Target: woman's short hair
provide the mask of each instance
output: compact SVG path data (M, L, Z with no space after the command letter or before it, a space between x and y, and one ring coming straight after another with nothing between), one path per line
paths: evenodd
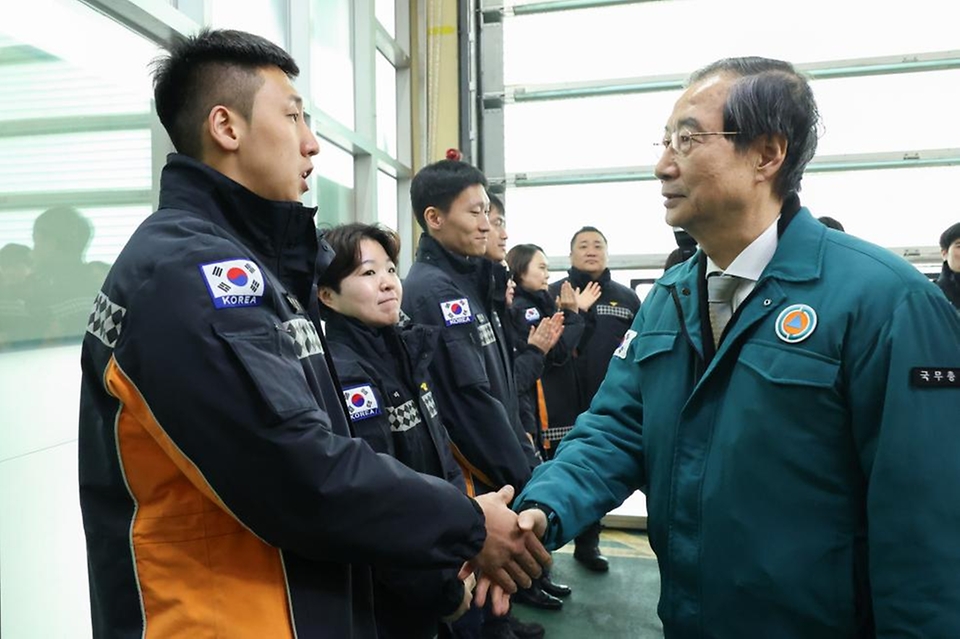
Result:
M361 240L368 239L375 241L381 245L389 258L397 265L400 245L398 234L384 226L359 223L349 223L318 232L334 251L335 256L326 269L320 275L317 287L328 287L339 293L341 282L357 268L361 261Z

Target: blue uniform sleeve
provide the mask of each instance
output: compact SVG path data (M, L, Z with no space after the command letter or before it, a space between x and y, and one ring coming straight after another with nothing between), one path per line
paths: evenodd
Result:
M960 372L960 316L933 289L913 291L905 295L877 335L869 336L871 342L853 340L844 356L849 363L844 378L849 390L853 432L866 481L869 560L869 575L877 637L912 636L937 637L960 636L960 509L957 502L957 490L960 485L960 386L948 383L949 370Z

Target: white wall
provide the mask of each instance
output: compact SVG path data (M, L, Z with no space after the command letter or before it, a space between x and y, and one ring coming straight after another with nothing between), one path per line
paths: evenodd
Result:
M80 378L80 345L72 345L0 354L0 636L11 639L82 639L91 635L85 549L79 504L77 472L77 432Z

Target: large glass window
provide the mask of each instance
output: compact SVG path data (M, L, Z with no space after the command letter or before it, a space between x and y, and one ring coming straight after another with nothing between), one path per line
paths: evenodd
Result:
M284 48L289 50L286 25L287 19L287 0L258 0L254 2L238 2L234 0L209 0L211 25L218 28L226 28L242 30L259 35Z
M317 177L318 199L318 224L328 226L349 222L355 219L355 171L353 155L328 140L320 139L321 152L314 158L315 173Z
M378 171L377 176L378 204L378 209L377 213L378 221L394 230L398 230L398 192L397 179L382 171Z
M344 126L351 129L355 127L355 111L353 4L352 0L314 0L311 15L310 65L311 73L311 93L314 104L331 117Z
M375 11L376 19L388 34L392 37L396 38L396 0L376 0L375 5Z
M565 256L569 254L569 242L574 233L585 224L599 228L608 239L610 254L647 254L668 253L674 247L673 230L665 224L659 182L648 181L554 186L511 189L505 204L508 210L510 245L533 243L541 245L549 256Z
M4 21L0 38L4 63L0 65L0 83L5 89L0 97L0 349L80 339L94 298L107 267L116 257L132 231L151 211L153 179L149 63L159 50L121 27L100 21L71 4L46 2L36 7L37 15L55 13L62 20L47 21L59 39L16 16ZM128 46L118 65L115 46ZM119 43L108 47L103 43L112 39Z
M890 248L910 247L913 262L928 268L916 255L933 254L939 235L957 216L933 200L958 170L940 165L960 162L960 125L949 117L932 125L930 115L960 101L960 70L955 59L956 37L942 1L920 0L907 12L884 12L868 4L812 0L790 16L789 30L805 37L755 39L769 24L769 5L758 0L645 2L571 10L543 11L544 4L510 0L502 23L505 94L503 150L513 239L543 244L551 255L566 255L565 241L569 227L603 222L621 240L613 253L648 255L665 254L675 245L665 224L658 182L599 182L608 179L649 179L657 156L654 146L679 94L678 83L700 66L726 56L757 55L785 59L810 72L823 123L816 159L804 179L801 200L816 214L850 221L847 231ZM539 180L575 182L575 186L528 186ZM881 171L874 168L880 160L902 164ZM918 157L926 166L909 166ZM869 20L870 29L853 28ZM550 216L545 221L527 216Z
M383 54L378 52L376 56L376 106L377 136L378 146L392 156L396 158L397 152L397 74L396 70Z
M955 22L947 17L948 4L940 0L918 0L909 4L909 10L892 11L871 3L828 0L807 0L802 6L783 14L779 34L763 37L771 29L773 5L762 0L678 0L618 5L600 8L517 15L504 20L504 81L508 86L663 75L690 71L714 60L730 56L759 55L801 62L892 56L923 51L949 51L957 48Z

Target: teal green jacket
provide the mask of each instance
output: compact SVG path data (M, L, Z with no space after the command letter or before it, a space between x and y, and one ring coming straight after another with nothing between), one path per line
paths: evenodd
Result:
M647 496L649 536L662 573L659 611L666 637L746 638L960 637L960 382L951 382L960 372L960 318L937 287L904 260L886 250L819 224L806 209L782 218L778 249L750 296L739 307L715 356L704 310L702 254L670 270L656 284L613 359L597 396L558 449L555 459L539 467L515 504L518 510L532 500L553 510L547 541L557 548L641 488ZM794 304L807 305L801 314L785 311Z

